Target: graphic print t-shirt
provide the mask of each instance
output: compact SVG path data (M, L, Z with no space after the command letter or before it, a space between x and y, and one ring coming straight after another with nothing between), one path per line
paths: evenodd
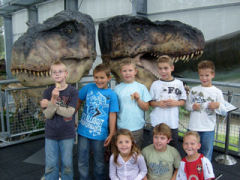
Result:
M47 119L45 125L45 137L51 139L58 140L70 138L74 138L75 136L75 112L72 117L64 117L56 113L55 114L52 119ZM60 93L56 104L62 107L71 107L75 108L77 104L77 100L78 92L73 86L69 85L67 85L69 86L65 89L59 92ZM50 101L52 94L52 92L55 87L55 84L44 91L43 98L43 99L47 99Z
M96 84L92 83L83 87L79 92L79 99L86 102L85 103L84 108L79 122L78 129L78 134L87 138L97 140L104 140L107 138L108 134L108 125L109 113L112 112L117 112L119 111L119 107L116 93L114 92L110 89L101 89L96 86Z

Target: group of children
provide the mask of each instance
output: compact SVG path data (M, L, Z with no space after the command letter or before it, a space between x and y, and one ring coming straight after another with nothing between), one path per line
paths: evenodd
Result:
M135 81L135 77L137 73L136 65L130 60L124 60L121 64L119 70L123 81L115 87L114 91L108 87L108 83L111 79L109 67L103 64L98 65L93 71L94 83L88 84L81 88L79 92L66 83L67 71L65 65L59 61L55 63L51 66L51 76L56 83L44 91L43 99L40 104L46 117L45 140L45 178L50 180L59 178L59 164L58 159L60 154L61 164L61 179L73 179L72 155L75 133L75 112L77 112L82 102L85 103L78 126L78 169L81 180L89 180L89 158L90 152L93 153L93 175L95 179L106 179L105 171L104 152L104 148L112 144L112 154L109 161L109 178L114 179L148 179L152 180L159 179L175 179L182 180L194 178L195 179L213 179L214 177L211 160L214 138L214 131L216 119L216 111L224 111L224 99L221 90L212 85L212 80L215 74L214 64L210 61L203 61L198 64L198 71L201 85L192 88L188 96L187 95L182 81L175 79L172 75L174 68L172 59L168 56L164 55L159 57L158 62L159 73L161 78L153 82L150 89L150 94L144 85ZM191 111L189 126L189 131L184 135L183 142L183 148L187 156L181 160L179 152L178 139L179 106L184 106L186 102L187 110ZM154 107L150 115L153 130L153 144L146 147L141 151L143 140L143 129L145 124L144 115L144 111L148 110L150 106ZM118 130L115 131L116 125Z

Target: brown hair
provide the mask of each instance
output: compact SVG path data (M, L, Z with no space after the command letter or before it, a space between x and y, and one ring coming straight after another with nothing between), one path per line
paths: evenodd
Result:
M160 123L162 124L158 124L158 125L154 127L153 131L153 135L160 135L158 134L163 135L167 136L168 139L172 138L170 137L172 136L170 127L166 124L164 123Z
M63 65L65 70L67 70L67 67L66 66L62 61L58 60L56 61L52 64L51 65L50 70L52 70L52 67L55 66L59 65Z
M130 137L130 138L132 142L132 146L130 154L132 157L133 155L136 163L137 157L140 153L140 151L136 144L133 136L131 132L127 129L119 129L115 135L114 136L112 140L112 151L114 158L114 163L118 165L119 165L117 161L118 156L120 153L118 149L116 144L118 139L119 134L120 135L124 135Z
M128 65L133 65L136 70L136 63L134 61L129 58L126 58L124 59L120 62L120 70L121 70L123 66Z
M110 77L111 73L111 72L110 68L106 65L102 63L102 64L97 65L93 71L93 75L96 73L101 72L105 72L106 76L109 77Z
M183 142L185 138L185 137L190 136L195 136L197 140L198 143L200 143L200 134L199 136L198 132L194 131L189 131L185 133L183 137Z
M167 63L171 66L173 66L173 61L171 57L167 55L164 55L160 56L157 60L158 65L160 63Z
M208 60L204 60L198 63L198 71L201 69L211 69L214 74L215 70L215 66L213 62Z

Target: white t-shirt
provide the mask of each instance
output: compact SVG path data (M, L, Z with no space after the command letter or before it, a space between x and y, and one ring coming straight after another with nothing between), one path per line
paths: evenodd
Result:
M227 111L224 105L224 99L222 91L214 86L208 87L204 87L200 85L199 86L193 87L190 92L186 105L186 109L192 112L190 114L189 128L190 130L195 131L212 131L215 129L216 119L216 111L218 111L222 112ZM219 102L220 104L219 108L214 110L209 109L207 105L211 102ZM194 103L197 103L201 104L201 109L198 111L193 111L192 107Z
M186 92L184 88L183 82L179 80L174 78L172 81L168 81L158 80L153 82L150 89L150 93L152 97L152 100L158 101L170 99L177 100L186 100ZM177 107L171 107L167 108L155 107L151 113L150 115L151 121L152 126L154 127L159 124L162 123L166 123L171 129L175 129L178 128L179 116L179 108Z

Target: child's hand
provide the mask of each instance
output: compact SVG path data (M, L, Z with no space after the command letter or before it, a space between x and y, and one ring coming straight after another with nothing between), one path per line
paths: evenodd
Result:
M138 92L133 92L135 93L131 94L131 99L137 101L140 99L140 96Z
M166 100L160 100L162 101L157 101L157 105L162 108L166 108L167 106Z
M146 176L141 180L147 180L147 176Z
M56 101L59 96L59 92L58 88L54 88L52 92L52 100Z
M48 106L48 102L50 102L46 99L42 99L40 102L41 109L42 108L47 108Z
M211 102L208 104L208 108L212 110L217 109L219 108L220 104L219 102Z
M167 107L174 107L179 105L179 102L177 100L169 99L164 101Z
M192 105L192 109L195 111L199 111L201 109L201 105L197 103L195 103Z
M112 135L109 135L106 139L104 143L104 147L106 147L110 144L112 137Z

